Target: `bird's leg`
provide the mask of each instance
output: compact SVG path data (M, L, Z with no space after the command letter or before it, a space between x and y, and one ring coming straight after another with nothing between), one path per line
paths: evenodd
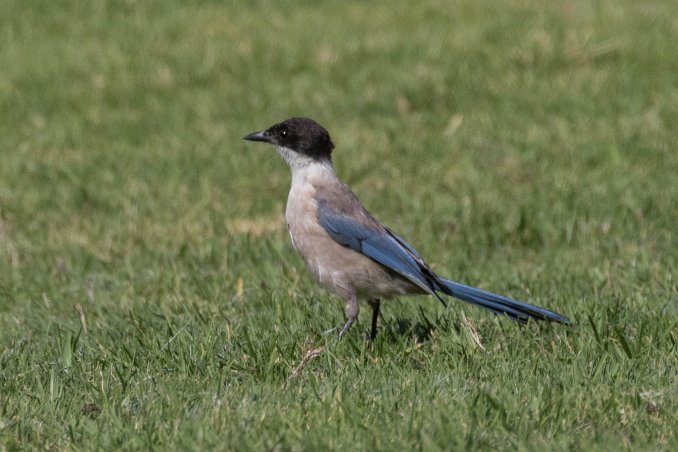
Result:
M367 302L372 308L372 320L370 336L370 340L374 340L376 338L377 330L377 326L380 309L380 299L371 299Z
M346 301L346 308L345 306L347 321L342 329L339 334L339 339L343 338L343 337L347 332L358 317L359 309L359 305L357 299L355 295L351 295Z

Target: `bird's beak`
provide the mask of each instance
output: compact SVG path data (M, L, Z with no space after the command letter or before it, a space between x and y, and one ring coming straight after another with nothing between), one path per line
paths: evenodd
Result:
M253 141L258 141L273 144L272 139L272 137L268 134L266 134L266 131L260 131L258 132L254 132L247 135L243 137L244 140Z

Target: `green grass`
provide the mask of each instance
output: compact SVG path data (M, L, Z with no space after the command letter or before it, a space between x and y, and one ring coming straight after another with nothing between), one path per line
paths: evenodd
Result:
M678 3L671 1L544 2L540 1L322 2L36 1L4 0L0 10L0 449L355 449L677 450L678 446L678 282L678 152ZM329 129L336 143L335 166L375 215L413 243L441 275L547 306L572 317L579 327L522 327L458 302L445 309L432 298L398 299L384 305L380 335L374 344L368 343L369 309L342 343L327 331L343 323L343 307L310 281L289 242L282 216L290 172L271 149L242 141L241 136L293 115L314 117ZM88 331L84 332L77 308L81 306ZM483 349L472 338L476 329Z

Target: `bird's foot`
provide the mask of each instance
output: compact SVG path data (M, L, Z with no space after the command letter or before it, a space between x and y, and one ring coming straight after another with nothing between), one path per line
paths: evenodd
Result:
M372 299L367 302L372 308L373 313L371 327L370 336L370 340L373 341L375 340L377 333L377 326L380 309L380 299Z
M338 338L339 340L343 338L343 337L348 331L351 327L354 322L354 319L349 319L345 324L339 334Z

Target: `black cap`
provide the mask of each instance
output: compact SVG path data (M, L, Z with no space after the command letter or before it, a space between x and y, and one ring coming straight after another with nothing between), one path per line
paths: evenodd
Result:
M294 117L281 122L272 126L264 131L256 132L246 135L243 139L251 141L260 141L287 148L298 153L303 154L315 159L330 159L334 145L327 130L315 121L308 118L298 117Z

